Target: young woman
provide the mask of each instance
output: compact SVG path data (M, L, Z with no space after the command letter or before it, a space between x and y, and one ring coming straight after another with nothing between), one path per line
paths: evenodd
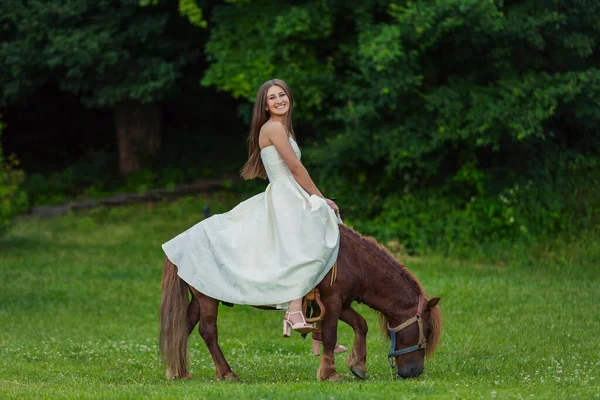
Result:
M335 202L324 197L312 180L300 160L301 153L296 142L292 122L293 97L287 83L275 78L262 85L257 94L248 143L250 156L241 171L243 179L268 178L269 183L265 191L241 203L227 213L210 216L161 246L170 261L177 266L179 276L197 290L213 298L236 304L259 305L272 305L287 309L283 323L283 335L289 337L291 329L304 333L312 332L313 327L305 321L301 308L302 297L318 284L329 271L337 258L339 243L339 209Z

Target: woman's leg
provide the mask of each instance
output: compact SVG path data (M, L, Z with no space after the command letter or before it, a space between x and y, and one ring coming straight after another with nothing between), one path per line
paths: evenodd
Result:
M303 334L310 333L313 329L312 325L306 322L303 314L302 305L302 298L291 301L287 311L284 317L283 326L283 333L284 337L289 336L291 329Z
M287 317L289 321L293 324L300 322L303 322L304 320L302 313L302 298L298 299L297 299L290 302L287 313L289 314Z

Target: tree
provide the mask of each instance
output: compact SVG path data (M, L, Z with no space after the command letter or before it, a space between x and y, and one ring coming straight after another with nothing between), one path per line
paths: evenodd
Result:
M298 94L300 117L310 122L319 130L322 143L312 153L329 175L349 178L356 190L362 181L378 194L395 193L417 187L462 184L461 195L467 198L481 186L460 176L483 176L490 186L495 179L509 180L534 173L539 164L550 165L549 157L560 155L561 165L595 163L599 156L600 133L600 72L598 68L600 35L600 3L586 0L562 1L430 0L400 1L282 1L274 8L267 0L220 6L213 11L211 35L207 47L210 64L203 82L250 101L259 84L274 76L287 80Z
M197 60L200 50L199 42L202 35L189 33L195 28L179 15L177 5L166 0L148 2L137 0L87 2L82 0L61 1L57 0L24 2L16 0L5 0L0 5L0 88L0 105L23 101L47 82L57 82L61 90L75 94L89 107L112 107L114 111L121 172L127 174L140 168L141 160L159 150L161 141L161 112L158 102L177 85L184 67Z

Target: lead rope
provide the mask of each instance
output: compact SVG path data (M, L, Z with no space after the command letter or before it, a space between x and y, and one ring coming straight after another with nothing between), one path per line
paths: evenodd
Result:
M390 358L388 354L388 362L390 367L389 372L390 370L390 379L391 381L395 381L395 376L397 373L397 367L395 363L395 358L391 357ZM395 347L395 336L394 336L390 338L393 343L391 346Z

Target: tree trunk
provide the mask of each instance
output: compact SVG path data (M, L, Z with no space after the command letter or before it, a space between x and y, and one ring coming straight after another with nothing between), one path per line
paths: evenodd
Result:
M120 173L126 175L132 172L140 170L141 166L143 160L156 153L160 147L161 124L162 120L160 106L156 103L144 104L135 100L130 100L116 104L115 111L116 130L118 145Z

